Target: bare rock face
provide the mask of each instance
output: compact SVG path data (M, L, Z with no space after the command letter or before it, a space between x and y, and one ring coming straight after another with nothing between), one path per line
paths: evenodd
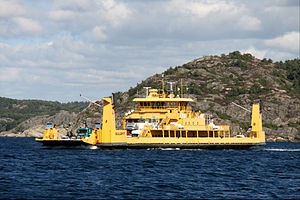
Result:
M47 115L34 117L27 120L18 125L17 127L9 131L3 132L0 133L0 136L13 137L42 137L45 128L48 121L49 122L56 123L58 127L58 134L62 136L67 134L67 132L72 122L76 117L77 116L73 111L72 113L67 111L60 111L60 112L53 116L51 116Z
M39 125L43 125L45 126L47 122L52 122L57 124L57 126L63 125L68 126L69 123L73 121L76 116L76 115L73 111L72 113L67 111L62 110L60 112L53 116L49 116L47 115L43 116L39 116L31 118L23 122L18 126L16 127L16 131L20 131L22 132L34 126ZM66 126L65 128L67 128Z
M43 137L43 133L45 129L45 125L37 125L32 127L31 127L22 132L22 135L25 137Z

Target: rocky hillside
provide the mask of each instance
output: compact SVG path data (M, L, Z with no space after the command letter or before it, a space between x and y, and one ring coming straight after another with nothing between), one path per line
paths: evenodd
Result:
M175 94L179 94L180 82L184 85L183 90L184 96L192 98L194 101L191 105L194 110L200 110L211 115L215 120L215 124L226 124L231 125L233 134L237 134L241 131L245 131L250 126L250 114L231 103L234 102L251 110L251 103L260 102L263 115L263 125L268 141L287 141L300 142L300 59L295 59L290 61L273 63L271 59L258 59L249 54L241 54L237 50L227 55L215 56L208 56L194 60L181 66L170 68L161 74L157 74L148 78L130 89L125 93L120 92L116 93L116 105L115 109L116 113L117 128L122 128L122 118L126 112L135 108L132 98L145 96L145 91L143 87L149 86L153 88L161 88L161 81L163 75L165 82L175 82ZM86 122L88 126L93 127L95 122L101 122L102 118L102 107L90 103L89 107L80 112L77 116L70 124L69 130L74 130ZM164 87L167 93L170 89L169 83ZM98 103L103 104L100 100Z

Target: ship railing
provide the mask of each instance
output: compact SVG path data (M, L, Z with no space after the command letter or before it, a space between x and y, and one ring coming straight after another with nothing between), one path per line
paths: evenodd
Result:
M180 107L177 106L140 106L140 110L162 110L175 109Z

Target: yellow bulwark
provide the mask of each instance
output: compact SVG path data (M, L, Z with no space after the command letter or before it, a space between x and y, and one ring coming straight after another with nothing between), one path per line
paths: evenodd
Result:
M188 104L193 99L178 97L174 97L174 95L159 94L157 89L150 89L149 94L144 98L137 98L132 100L138 104L138 109L127 112L123 119L123 130L116 130L115 123L115 115L111 98L103 98L103 115L102 128L95 129L89 138L82 141L102 147L119 148L151 148L168 147L191 148L248 148L254 145L258 145L265 144L265 134L262 128L262 118L259 109L259 104L254 104L252 110L252 115L251 126L248 131L235 137L231 136L230 127L227 125L218 125L214 124L210 117L203 113L192 111Z

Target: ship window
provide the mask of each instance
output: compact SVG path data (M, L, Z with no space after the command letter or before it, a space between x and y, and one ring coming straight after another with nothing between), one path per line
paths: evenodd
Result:
M176 107L177 106L177 102L174 102L174 106Z
M160 108L160 102L158 102L156 103L157 109Z
M151 104L152 109L154 109L155 105L154 101L153 103L152 101Z

